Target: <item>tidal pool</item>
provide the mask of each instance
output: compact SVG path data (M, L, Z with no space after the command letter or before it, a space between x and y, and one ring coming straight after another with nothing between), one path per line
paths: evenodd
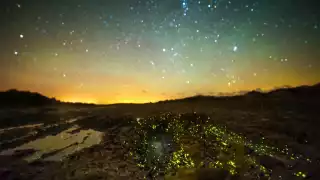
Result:
M60 161L64 158L71 154L84 148L90 147L101 142L103 134L102 132L97 131L90 129L86 129L84 130L77 126L74 126L64 131L63 131L56 135L49 135L43 138L38 139L27 143L12 149L5 150L0 153L0 155L14 155L16 151L28 150L32 149L36 152L26 156L22 158L29 162L40 159L50 161Z

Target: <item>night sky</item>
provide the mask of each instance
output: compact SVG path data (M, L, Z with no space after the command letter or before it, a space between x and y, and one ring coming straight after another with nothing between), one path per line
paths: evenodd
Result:
M198 94L211 95L257 89L267 90L286 85L293 86L318 83L320 79L320 4L319 0L154 0L27 0L21 1L1 0L0 33L0 90L14 89L35 91L65 101L73 101L103 103L134 102L146 102L190 96Z

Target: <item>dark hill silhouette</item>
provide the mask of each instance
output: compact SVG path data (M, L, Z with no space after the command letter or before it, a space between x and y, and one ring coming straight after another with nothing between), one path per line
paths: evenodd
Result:
M225 105L229 107L238 106L238 105L255 106L259 104L266 106L290 106L290 103L298 104L305 105L303 104L312 105L318 105L320 102L320 83L310 86L287 87L287 86L273 90L268 92L264 92L260 90L256 90L247 92L240 95L220 96L212 96L198 95L181 99L170 100L160 101L158 103L185 102L211 102L215 104ZM54 98L50 98L35 92L26 91L22 91L11 89L11 90L0 92L0 107L18 107L43 106L63 104L75 105L84 106L93 105L95 104L79 103L70 103L62 102Z
M22 91L14 89L11 89L11 90L0 92L0 107L10 108L13 107L38 107L45 106L62 105L83 106L92 106L96 104L84 103L80 103L63 102L56 99L47 97L39 93L35 92L26 91Z
M2 92L0 92L0 107L20 107L37 106L54 105L60 103L59 101L54 98L49 98L38 93L26 91L20 91L13 89L10 90Z
M278 98L284 97L305 98L309 99L310 98L315 99L319 99L320 95L320 83L319 83L312 86L302 86L291 88L282 88L276 89L268 93L269 94L274 97L280 97Z
M319 100L320 96L320 83L310 86L305 86L307 85L295 87L287 87L279 88L272 90L268 92L264 92L260 90L257 90L249 91L245 93L241 93L241 95L235 94L236 95L222 96L215 96L197 95L180 99L160 101L161 102L183 101L187 101L208 100L223 100L230 99L228 100L235 99L254 99L258 100L264 98L272 99L276 100L303 99L308 99Z
M174 100L160 101L160 103L190 103L191 106L195 104L206 104L207 106L220 108L235 109L243 109L248 110L252 109L271 110L275 110L279 109L290 111L302 111L310 113L318 111L316 107L320 107L320 83L310 86L289 87L285 87L277 89L272 90L268 92L256 91L251 91L241 94L243 95L223 96L210 96L198 95L181 99Z

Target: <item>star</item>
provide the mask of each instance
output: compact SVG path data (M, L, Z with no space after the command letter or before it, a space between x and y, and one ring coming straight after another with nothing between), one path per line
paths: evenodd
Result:
M234 45L233 50L235 53L238 49L238 47L236 46L235 47Z
M230 92L262 88L271 89L285 84L298 85L317 83L320 72L316 71L318 63L317 45L319 26L318 12L310 3L296 2L292 4L285 2L291 0L275 1L271 4L254 0L246 2L231 0L177 0L175 5L171 1L151 0L142 1L122 0L121 3L114 1L105 1L98 3L83 1L72 4L66 4L61 0L56 0L53 4L42 1L37 2L29 1L25 6L24 1L3 4L6 16L0 20L4 27L9 27L1 34L7 41L2 41L0 51L4 57L0 62L0 73L9 73L5 67L9 67L14 76L11 83L3 83L0 89L25 88L31 91L40 91L49 96L60 98L73 95L93 96L103 103L112 103L124 98L133 99L147 99L153 97L157 100L164 100L170 97L175 97L175 93L180 92L188 96L194 93L207 94L214 91L221 92ZM133 89L152 89L149 95L131 92L124 95L123 85L129 82ZM34 81L35 87L26 85L24 74ZM66 90L67 86L60 83L61 79L72 83L69 87L77 87ZM44 76L51 77L45 85L41 85ZM274 15L264 15L271 8ZM116 98L111 95L117 93L121 92ZM277 77L283 77L276 81L272 81ZM105 86L99 86L102 80ZM86 84L80 89L80 83ZM49 87L58 90L53 92ZM166 91L166 96L160 95ZM10 77L10 73L3 77Z

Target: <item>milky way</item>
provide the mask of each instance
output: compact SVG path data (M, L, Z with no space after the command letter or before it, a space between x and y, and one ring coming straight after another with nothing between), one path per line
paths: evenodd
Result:
M115 1L101 0L64 1L60 0L48 1L25 0L17 1L1 0L1 29L0 90L14 88L40 92L48 96L53 96L62 100L104 103L125 102L145 102L189 96L197 94L206 94L229 93L260 88L265 90L286 85L295 86L305 84L313 84L320 81L320 51L320 16L318 11L319 3L315 0L300 1L296 0L205 0L198 1L190 0L119 0Z

